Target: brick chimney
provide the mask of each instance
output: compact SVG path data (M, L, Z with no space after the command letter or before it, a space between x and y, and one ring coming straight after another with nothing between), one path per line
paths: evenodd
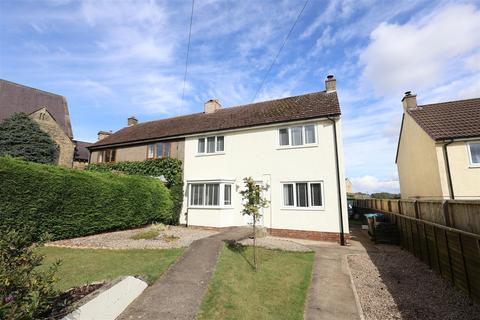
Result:
M337 91L336 90L336 80L333 75L328 75L326 80L325 81L326 92L328 93Z
M138 122L137 118L133 116L132 116L128 118L127 121L128 126L133 126L137 124Z
M98 140L96 141L99 141L111 135L112 133L112 131L99 131L98 134Z
M216 99L212 99L205 102L204 107L204 113L213 113L222 107L218 100Z
M411 91L407 91L401 101L402 101L403 106L404 110L405 113L407 110L408 109L416 109L417 107L417 105L416 94L412 94L412 92Z

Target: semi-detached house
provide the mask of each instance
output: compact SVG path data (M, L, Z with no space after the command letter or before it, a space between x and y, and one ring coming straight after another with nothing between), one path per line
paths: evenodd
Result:
M140 123L134 117L128 118L128 126L114 133L100 132L100 140L90 147L92 162L131 161L168 157L182 159L184 168L185 197L180 222L187 225L219 228L246 225L251 221L242 214L242 201L240 193L243 187L243 178L251 177L267 188L264 195L269 201L269 206L263 210L263 217L260 223L273 235L335 241L343 241L348 234L343 152L340 117L341 113L336 90L336 80L330 75L325 82L325 91L223 109L217 100L211 100L205 103L204 112L172 118Z

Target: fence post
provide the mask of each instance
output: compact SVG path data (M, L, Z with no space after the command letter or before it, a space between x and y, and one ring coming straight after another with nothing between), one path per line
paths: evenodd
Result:
M426 225L425 223L421 223L423 224L423 229L424 237L426 246L427 256L430 269L431 267L432 269L432 264L430 255L429 242L428 237L426 231Z
M452 227L451 224L449 213L448 202L448 200L444 200L442 204L443 214L445 222L445 225L448 227Z
M452 260L450 250L450 245L448 239L448 235L447 230L444 230L444 232L446 243L447 253L449 262L449 266L451 274L452 282L455 287L455 281L454 272L452 264Z
M459 240L460 246L460 252L462 256L463 265L464 269L466 282L468 291L469 297L472 298L471 291L471 287L470 283L469 278L466 261L465 258L463 246L462 237L461 233L458 233Z
M419 211L418 204L418 200L416 200L414 201L415 217L417 219L419 219Z

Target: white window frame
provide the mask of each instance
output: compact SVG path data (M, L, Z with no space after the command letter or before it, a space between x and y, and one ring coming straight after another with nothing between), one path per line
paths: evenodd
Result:
M195 209L233 209L234 193L234 180L203 180L201 181L188 181L188 208ZM207 200L206 197L206 184L219 184L219 205L195 205L191 204L193 194L192 191L192 184L204 184L203 191L203 199L205 204ZM230 198L230 204L225 205L225 185L230 185L230 191L231 189Z
M480 163L474 163L473 160L471 146L471 144L480 144L480 141L472 141L467 143L467 150L469 161L469 166L472 167L480 167Z
M307 124L303 124L293 125L286 127L281 127L277 129L277 149L283 149L302 148L318 146L318 134L317 125L313 123L309 123ZM292 144L293 140L292 129L295 127L302 127L302 144L298 145L294 145ZM315 142L313 143L306 143L306 132L305 127L307 127L308 126L314 126ZM280 142L280 130L283 130L281 129L286 129L288 132L289 145L281 145Z
M304 210L308 211L317 210L325 210L324 181L320 180L315 180L313 181L282 181L280 184L281 195L280 200L281 198L281 204L280 208L283 210ZM296 183L307 183L308 201L308 207L301 207L297 206L297 191ZM321 194L322 206L312 206L311 203L312 199L311 194L311 184L321 184ZM294 206L286 206L284 202L285 197L284 192L284 185L293 183L293 188Z
M225 135L214 135L210 136L204 136L200 137L195 141L197 141L196 148L196 156L207 156L225 154L225 146L226 142ZM207 152L208 148L208 138L212 138L213 136L214 140L214 144L215 150L214 152ZM217 149L218 145L218 139L219 137L223 137L223 150L220 151ZM204 152L199 152L198 148L199 142L200 139L204 139Z

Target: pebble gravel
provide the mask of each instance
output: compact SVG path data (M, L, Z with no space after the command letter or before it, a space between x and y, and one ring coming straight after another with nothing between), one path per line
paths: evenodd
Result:
M465 294L458 291L422 262L417 259L411 254L395 246L383 245L377 245L378 250L348 256L348 263L351 270L352 277L362 308L366 320L411 319L445 319L480 320L480 304L473 304Z
M144 239L136 240L129 238L134 235L149 230L150 227L114 232L99 234L90 236L57 241L48 243L48 246L87 248L118 249L162 249L188 247L193 241L219 233L215 231L196 228L190 228L179 226L164 226L164 230L162 230L158 236L152 239Z

